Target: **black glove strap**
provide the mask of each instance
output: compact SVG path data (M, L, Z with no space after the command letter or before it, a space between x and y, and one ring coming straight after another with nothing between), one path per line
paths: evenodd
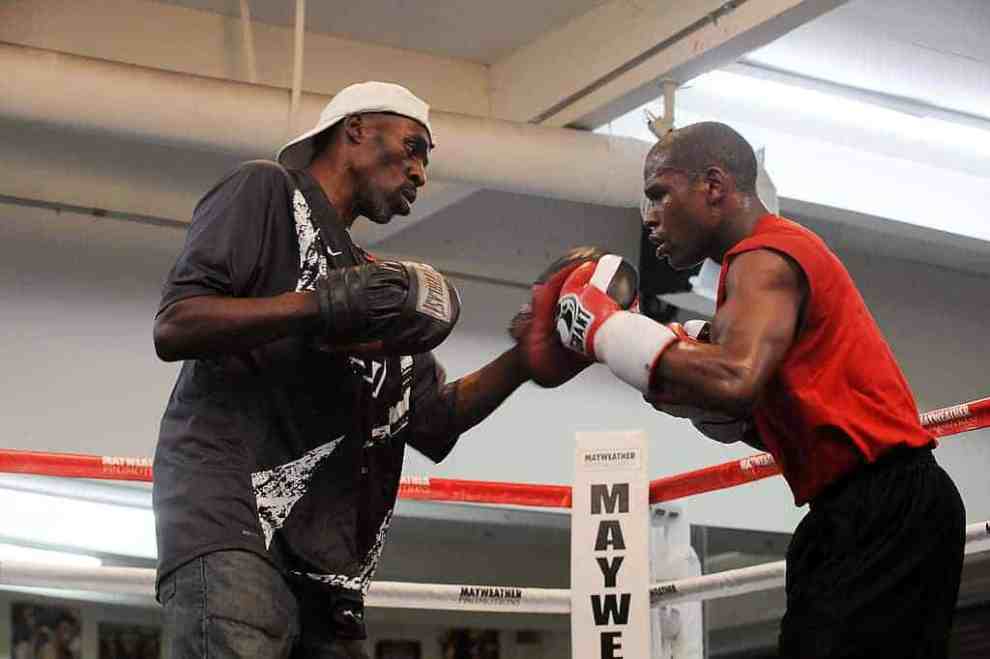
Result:
M327 279L319 278L316 283L316 292L319 306L319 310L321 322L322 336L328 336L331 334L333 327L333 320L332 306L330 298L330 287Z
M349 340L358 338L358 334L366 328L369 322L364 295L365 281L368 277L370 265L357 266L333 269L328 273L327 278L318 281L319 301L325 336Z

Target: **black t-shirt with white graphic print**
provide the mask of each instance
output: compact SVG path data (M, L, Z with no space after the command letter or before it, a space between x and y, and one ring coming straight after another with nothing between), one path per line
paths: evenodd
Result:
M320 351L312 337L298 336L277 340L243 354L185 361L163 416L154 464L154 502L159 553L158 580L177 567L202 554L221 549L245 549L269 559L289 577L304 580L308 590L363 596L375 569L392 515L406 443L435 461L443 460L458 438L419 430L426 417L442 409L434 405L445 374L430 353L374 360ZM287 171L272 162L258 161L242 165L212 188L198 204L183 249L165 283L159 312L180 300L196 296L266 297L297 290L312 290L320 273L371 259L351 241L319 186L305 171Z

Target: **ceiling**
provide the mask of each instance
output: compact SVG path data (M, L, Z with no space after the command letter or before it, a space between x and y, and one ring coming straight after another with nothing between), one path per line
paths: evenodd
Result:
M644 3L625 0L507 0L501 3L391 0L368 0L358 3L307 2L308 57L304 85L325 92L350 76L393 70L421 81L444 80L435 90L451 113L497 116L500 103L510 115L532 122L534 112L565 101L584 108L574 90L592 95L599 110L635 89L654 88L659 73L725 65L730 53L754 65L944 109L963 117L990 115L990 46L982 36L990 32L990 4L982 0L748 0L715 24L723 33L751 34L726 52L720 51L722 34L690 33L690 55L676 54L678 40L663 48L675 24L689 27L725 4L719 0ZM457 187L431 205L426 194L415 216L384 232L361 229L361 240L386 253L435 257L468 274L511 281L525 280L555 247L574 240L604 240L630 256L638 252L636 218L618 210L472 186ZM113 15L91 17L106 30L94 36L78 26L103 6L94 0L39 0L0 11L0 41L18 43L18 31L31 34L24 45L204 76L228 75L242 81L239 0L119 0ZM193 164L180 150L133 148L127 135L66 135L39 149L35 137L9 158L35 167L15 190L0 189L4 198L48 205L100 209L103 214L187 221L191 207L206 188L198 168L227 168L227 157L197 156ZM977 241L965 241L946 232L917 231L902 218L836 204L835 199L800 197L792 204L783 190L784 210L807 219L842 247L986 273L986 249ZM296 3L251 1L251 17L279 34L257 34L259 63L286 55ZM881 134L868 147L901 158L912 148L919 162L955 167L977 176L986 176L986 161L923 144L884 144ZM152 19L189 34L188 48L166 50L127 34L129 28ZM149 167L96 165L81 169L75 161L52 166L63 144L86 144L85 159L112 150L108 163L151 162ZM794 117L767 118L794 131L830 132L830 139L865 145L867 138L843 125L827 127L809 117L802 128ZM16 142L21 135L50 132L42 121L0 125ZM801 14L781 25L769 9L764 16L745 13L763 7L792 7L783 14ZM505 84L518 79L511 102L498 99ZM345 73L363 55L374 59L356 74ZM608 75L637 64L620 86ZM278 86L279 76L268 78L259 65L260 83ZM549 87L553 94L533 100L524 95ZM489 98L458 106L464 97L476 98L488 89ZM679 95L685 108L696 91L687 89ZM364 48L366 44L395 48L384 54ZM292 70L287 55L270 66ZM511 247L523 233L532 237L523 247ZM322 68L311 64L328 53L333 55ZM754 106L742 121L768 111ZM349 40L327 47L327 35ZM395 56L410 53L402 67ZM473 84L464 94L455 88Z
M984 37L990 30L990 4L982 0L851 0L742 55L745 64L867 92L895 102L902 100L943 111L952 119L990 120L990 45ZM380 0L358 3L307 3L306 27L310 32L495 66L517 50L549 37L590 12L609 4L603 0L508 0L502 3L463 2L455 5L441 0ZM479 262L475 250L492 264L483 275L508 279L520 269L507 267L508 277L497 264L510 262L522 254L492 255L490 246L525 229L544 238L576 234L594 237L598 232L590 227L612 216L606 209L585 208L578 214L565 203L489 191L483 191L457 199L407 230L393 233L376 247L399 254L423 254L446 250L443 245L458 244L462 257L454 258L446 251L452 267ZM898 223L898 217L874 218L866 232L862 215L831 208L826 198L813 203L820 212L809 216L805 202L784 210L801 215L844 249L856 249L985 273L986 251L981 246ZM820 126L838 143L865 144L876 151L985 175L986 161L928 144L906 145L862 135L839 126ZM294 22L295 2L267 3L251 1L252 20L289 27ZM235 0L156 0L163 3L239 17L241 4ZM621 229L626 251L634 251L635 230ZM542 217L541 222L525 228L509 218ZM788 130L810 130L790 117ZM538 263L539 250L523 248ZM474 220L464 227L462 218L471 216ZM932 251L933 240L942 249ZM689 89L684 102L691 103Z
M852 86L925 101L963 112L990 117L990 42L985 38L990 24L990 3L980 0L851 0L747 55L746 60ZM504 0L498 3L475 0L453 3L442 0L376 0L372 2L346 3L308 2L305 11L305 30L368 43L490 64L597 7L608 4L607 0ZM252 20L268 24L291 27L295 20L295 2L248 2ZM162 3L237 17L241 12L238 0L154 0Z
M498 91L489 75L502 70L520 79L517 92L547 86L558 95L519 105L535 110L567 98L568 90L585 89L648 53L670 36L660 29L672 22L685 25L723 4L720 0L687 3L586 0L507 0L501 3L391 0L368 0L358 3L307 2L306 26L313 54L343 53L326 61L325 70L348 70L348 56L376 59L359 73L396 68L396 55L408 51L415 65L400 69L420 81L458 74L436 88L449 97L449 111L476 115L498 105ZM751 7L790 5L803 16L780 26L770 16L746 16L758 33L732 51L752 64L971 114L990 113L990 48L980 36L990 32L990 3L979 0L816 0L767 2L748 0L721 22L723 31L746 31L733 23ZM415 215L387 229L358 227L359 239L384 253L433 259L465 274L512 282L526 282L547 258L568 243L599 241L634 258L638 250L636 215L617 209L468 186L456 187L433 205L425 193ZM180 149L138 146L127 135L65 133L39 147L38 135L51 133L43 122L0 125L17 147L9 158L22 166L9 168L24 185L0 194L15 202L100 209L103 215L184 221L206 185L233 161L232 157L204 153L190 160ZM238 78L243 46L237 39L241 3L237 0L118 0L114 15L91 18L106 29L94 37L77 26L103 6L93 0L39 0L1 11L0 41L17 42L15 27L32 34L26 45L193 74ZM920 231L899 218L868 211L851 212L828 199L788 200L784 190L783 210L810 222L837 247L987 274L987 245L942 232ZM251 1L252 19L272 27L278 35L257 33L259 62L285 55L296 3ZM150 20L169 22L189 35L189 48L167 50L126 35L128 28ZM652 81L647 77L686 60L663 59L676 43L654 57L663 60L628 73L635 79L614 88L610 82L597 89L597 108ZM698 32L688 57L694 67L717 66L726 58L715 38ZM323 73L310 55L305 70L310 87L324 92L353 74ZM458 106L457 86L466 79L491 96L469 106ZM919 161L949 163L952 149L915 148ZM865 137L841 126L829 128L848 143L865 144ZM608 64L565 87L557 80L596 66L599 59ZM956 166L983 176L988 166L959 157ZM435 56L472 61L468 71L436 61ZM904 146L881 145L881 135L870 147L902 157ZM350 40L331 49L319 40L328 34ZM379 60L378 51L362 50L364 43L394 47ZM75 160L54 165L68 144ZM802 130L791 116L778 118L790 130ZM802 129L822 133L826 128L809 120ZM258 67L264 84L278 85L278 77L264 79L264 67ZM271 65L291 70L290 57ZM619 37L595 42L597 31ZM694 90L679 94L686 107ZM620 53L626 40L636 47Z
M521 46L531 42L546 32L606 2L606 0L502 0L495 2L476 0L377 0L373 2L309 2L306 6L305 26L308 31L374 44L491 64ZM249 3L252 20L274 25L293 26L295 21L295 3L288 0L277 2L253 0ZM240 3L235 0L157 0L165 3L240 17Z
M913 100L963 113L990 118L990 6L986 0L853 0L748 55L746 60L820 79Z

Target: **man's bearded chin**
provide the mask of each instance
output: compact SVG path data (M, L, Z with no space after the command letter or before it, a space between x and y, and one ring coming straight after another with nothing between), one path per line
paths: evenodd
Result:
M382 225L386 224L392 219L393 213L387 200L383 194L365 194L358 204L358 214L368 218L371 222Z

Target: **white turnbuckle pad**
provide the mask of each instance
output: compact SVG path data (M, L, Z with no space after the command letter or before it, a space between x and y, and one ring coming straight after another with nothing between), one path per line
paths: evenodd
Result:
M650 657L650 607L648 587L650 580L649 552L650 542L646 436L642 431L578 433L572 503L571 584L572 610L571 614L572 656L576 659L629 659Z

